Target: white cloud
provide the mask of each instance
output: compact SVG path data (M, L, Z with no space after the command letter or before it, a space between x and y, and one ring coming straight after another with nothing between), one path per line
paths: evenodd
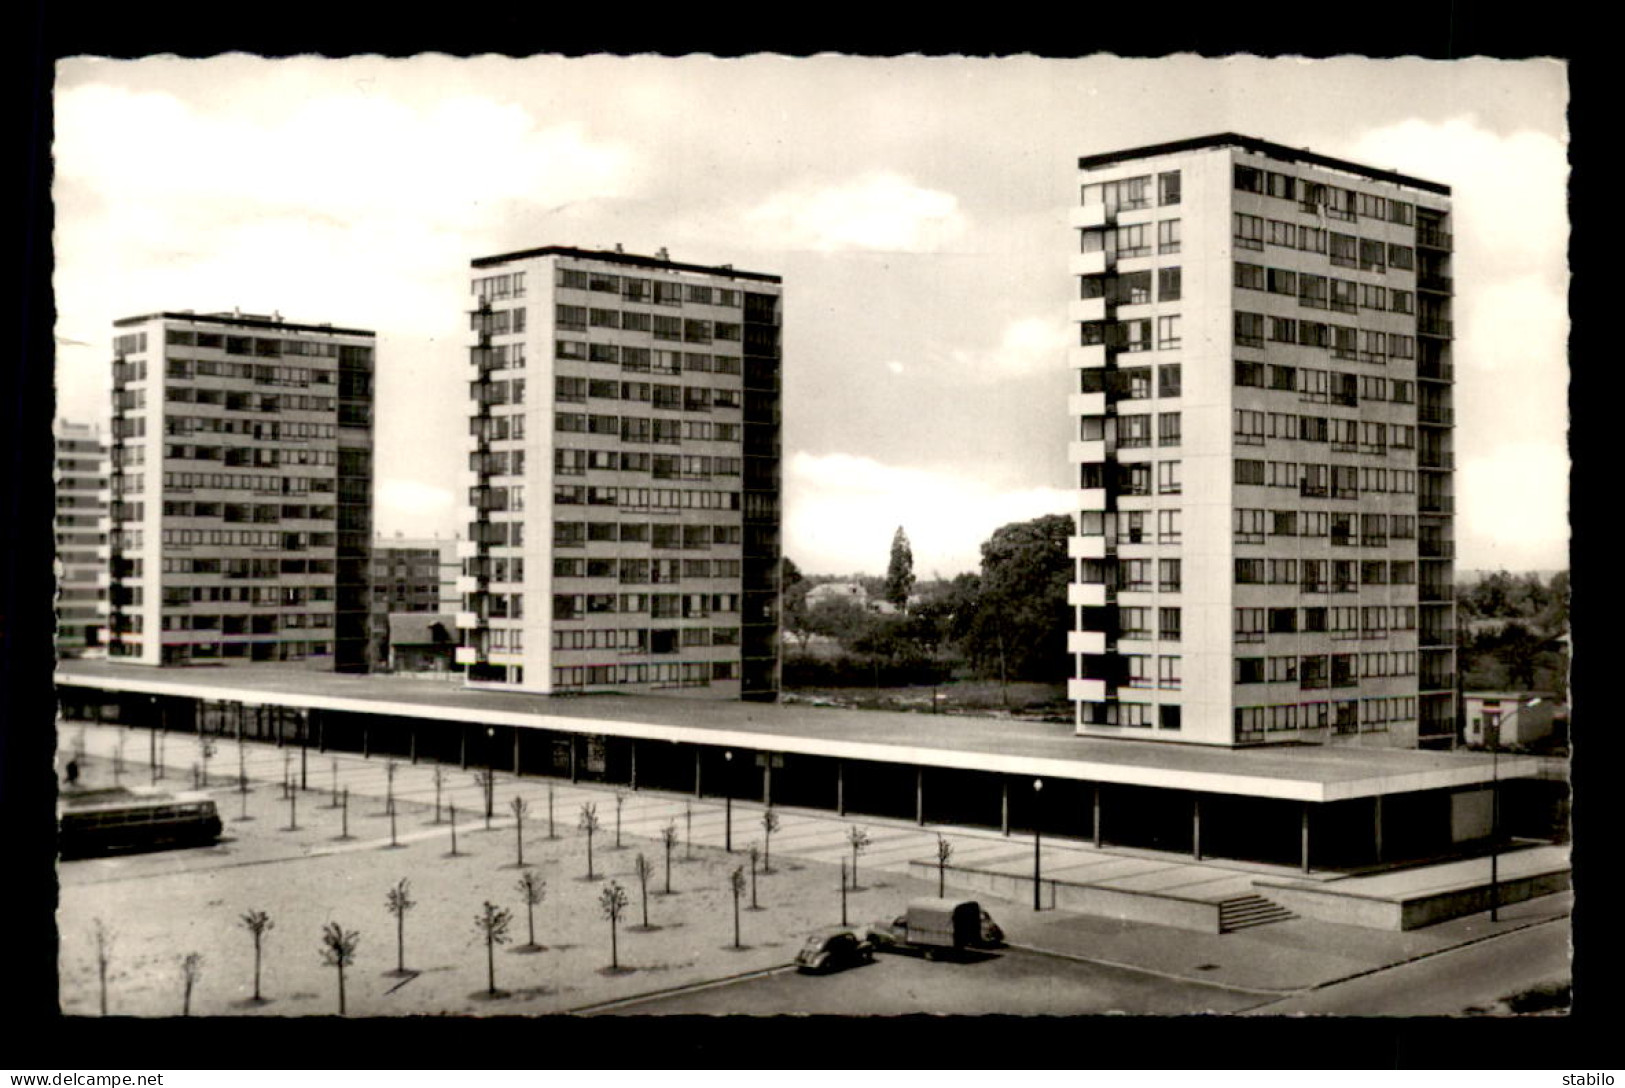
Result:
M1570 531L1568 521L1570 463L1565 452L1546 443L1512 441L1501 444L1488 453L1458 462L1457 484L1458 504L1475 510L1475 516L1458 527L1458 567L1465 569L1555 569L1566 565Z
M375 498L378 531L391 531L395 529L416 533L425 531L417 526L438 526L451 511L456 498L451 491L407 479L383 478L377 481Z
M1056 370L1061 364L1070 339L1067 324L1058 318L1026 317L1009 322L1005 327L998 343L990 348L949 350L947 357L963 380L975 383L996 382Z
M818 188L798 188L779 192L745 214L745 224L753 230L771 232L783 248L823 251L855 250L925 252L940 250L961 236L968 226L954 194L920 187L903 177L889 172L876 172L840 185Z
M1058 489L1002 490L963 474L884 464L869 458L840 453L823 455L798 452L789 459L785 483L785 550L803 571L813 573L883 572L893 533L900 524L907 531L915 559L916 572L924 576L980 569L980 545L1004 524L1071 510L1071 495Z

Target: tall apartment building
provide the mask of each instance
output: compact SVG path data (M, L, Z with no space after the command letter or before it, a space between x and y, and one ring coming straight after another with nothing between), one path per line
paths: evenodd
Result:
M369 653L374 337L371 331L289 323L276 316L166 312L120 319L114 343L110 555L110 657L152 665L307 660L342 671L364 671Z
M1303 742L1448 747L1454 737L1454 662L1450 189L1438 184L1232 133L1081 158L1080 203L1073 211L1076 344L1071 353L1078 497L1071 692L1078 733L1221 745Z
M55 543L57 587L56 606L57 623L56 650L61 657L101 654L104 619L98 602L107 601L106 563L101 556L107 544L108 487L107 448L97 427L58 419L54 425Z
M780 277L614 252L548 247L473 260L471 291L469 502L459 653L469 682L542 692L657 691L717 698L776 699L779 678L780 452Z

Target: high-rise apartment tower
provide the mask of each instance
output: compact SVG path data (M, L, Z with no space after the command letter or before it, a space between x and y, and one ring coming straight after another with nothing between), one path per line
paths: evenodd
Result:
M54 426L55 534L57 569L57 654L64 657L102 653L103 605L107 598L106 562L102 557L106 547L108 503L107 448L98 430L90 425L58 420Z
M362 671L368 666L372 500L374 334L370 331L288 323L276 315L163 313L120 319L114 345L111 479L113 507L110 541L110 657L153 665L307 660L343 671Z
M471 294L469 501L459 656L469 683L553 693L616 690L767 700L777 697L779 669L780 465L779 415L781 280L776 276L614 252L548 247L473 260Z
M1080 201L1072 211L1075 281L1071 460L1077 474L1072 697L1079 734L1223 745L1299 742L1448 747L1455 733L1450 190L1443 185L1238 135L1226 134L1081 158Z

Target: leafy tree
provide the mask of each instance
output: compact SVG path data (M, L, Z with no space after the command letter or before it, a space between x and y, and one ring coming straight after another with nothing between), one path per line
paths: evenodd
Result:
M671 882L671 872L672 854L679 838L675 822L671 822L662 830L661 835L665 858L665 894L672 895Z
M634 871L639 881L641 898L642 925L646 929L650 928L648 916L648 883L653 867L642 852L636 855L634 866Z
M858 858L861 852L865 851L871 842L866 829L856 826L849 827L848 838L852 854L851 885L854 890L858 890Z
M764 843L762 872L767 873L772 873L770 848L772 834L780 828L780 819L778 813L770 807L764 811L761 821L764 831Z
M393 974L398 977L413 974L404 967L404 919L407 912L418 904L409 895L409 881L404 877L386 893L386 907L391 914L395 916L397 923L397 967Z
M1072 562L1068 554L1068 542L1075 528L1068 515L1050 515L1001 527L982 546L982 568L976 613L967 636L971 655L986 674L997 675L1003 683L1015 679L1061 681L1070 674L1071 663L1065 647L1071 623L1071 609L1067 602L1067 588L1072 575Z
M534 907L538 905L545 899L546 883L534 869L525 869L521 874L516 886L526 906L527 920L528 942L524 949L528 951L537 950L541 947L536 943L534 928Z
M603 915L610 922L611 932L612 970L618 969L618 949L617 932L618 924L628 903L628 897L623 887L616 881L612 880L601 889L599 901Z
M202 954L195 951L187 954L182 960L181 965L183 984L183 1016L190 1016L190 1005L193 991L200 975L203 958Z
M781 562L781 615L785 630L800 641L801 651L805 654L810 639L814 633L807 625L807 595L810 588L795 562L786 556Z
M945 894L945 872L946 866L953 853L953 844L940 834L937 837L937 855L939 874L939 898Z
M521 797L516 795L510 802L510 808L514 815L516 835L516 865L520 868L524 868L523 853L523 824L528 811L528 803Z
M809 608L804 622L810 632L836 640L844 647L849 649L875 625L876 617L862 606L842 596L820 600Z
M902 611L906 610L909 597L916 582L916 577L913 570L913 555L904 527L899 526L894 535L891 546L890 558L884 588L884 598Z
M593 862L593 837L600 827L600 822L596 812L596 804L592 802L585 802L580 809L579 828L587 834L587 877L589 881L594 879Z
M475 916L476 928L484 938L487 948L488 970L488 995L493 997L498 994L494 976L494 946L509 942L508 933L512 919L511 912L503 908L499 908L489 901L484 901L481 912Z
M241 915L240 923L251 935L254 948L254 987L252 1000L260 1003L263 999L261 993L261 971L263 938L274 926L274 922L266 912L258 910L251 910Z
M358 931L345 931L337 922L329 922L323 928L321 955L325 965L335 967L337 971L339 1015L344 1016L346 1011L345 968L354 962L359 939Z

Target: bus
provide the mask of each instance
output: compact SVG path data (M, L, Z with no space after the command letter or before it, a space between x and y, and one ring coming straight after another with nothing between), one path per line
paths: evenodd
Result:
M171 846L211 845L221 835L222 825L214 800L202 792L166 793L153 788L136 786L76 790L63 795L58 803L59 855L65 859L86 857L104 853L143 851Z

